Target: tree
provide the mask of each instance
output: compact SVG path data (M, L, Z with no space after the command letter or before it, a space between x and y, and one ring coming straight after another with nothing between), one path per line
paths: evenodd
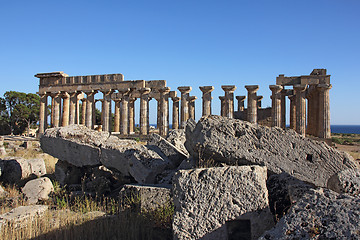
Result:
M9 123L9 119L7 110L6 103L5 99L0 97L0 134L2 135L9 134L10 132Z
M20 134L26 129L29 131L32 124L34 124L39 120L40 102L40 98L38 95L30 93L28 94L20 92L13 91L9 91L4 94L5 102L7 108L7 112L9 120L9 125L11 134Z

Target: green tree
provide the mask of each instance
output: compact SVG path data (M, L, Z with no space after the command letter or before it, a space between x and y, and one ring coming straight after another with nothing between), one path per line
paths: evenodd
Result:
M12 91L7 91L4 95L5 103L7 108L7 112L9 120L9 124L11 134L21 134L26 128L29 134L30 126L34 124L39 120L40 102L40 98L38 95L30 93L28 94L20 92Z
M10 132L9 123L9 119L7 110L6 103L5 99L0 97L0 134L2 135L9 134Z

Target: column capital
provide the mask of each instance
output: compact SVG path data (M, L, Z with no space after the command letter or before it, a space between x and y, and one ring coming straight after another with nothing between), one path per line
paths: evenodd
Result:
M331 84L320 84L316 86L318 87L317 88L323 91L328 90L329 90L333 87L332 86Z
M178 87L178 90L182 93L189 93L192 89L192 87L188 86L180 86L182 87Z
M212 86L200 86L199 89L204 93L208 93L213 91L214 89L214 87Z
M197 98L196 96L189 96L188 100L190 103L195 101Z
M263 98L263 96L257 96L257 101L261 101Z
M279 85L269 85L270 90L274 93L272 94L276 94L279 93L283 90L283 86Z
M118 89L118 90L121 95L125 95L130 92L130 89L128 88L120 88L122 89Z
M165 94L170 92L170 87L164 87L157 90L162 94Z
M139 91L141 95L148 94L151 92L151 88L142 88L137 91Z
M171 98L173 102L179 102L181 98L179 97L173 97Z
M239 101L244 101L246 98L246 96L236 96L236 99Z
M219 98L222 102L225 98L225 96L219 96Z
M115 91L111 89L109 90L101 90L101 92L105 95L110 95Z
M70 96L71 95L67 92L63 91L61 93L62 98L69 98Z
M222 85L221 88L226 92L232 93L236 90L236 86L234 85Z
M248 92L253 92L254 93L259 89L259 85L245 85L245 89L246 88Z
M87 96L91 96L96 94L98 91L96 90L90 90L88 91L83 91Z
M298 85L294 85L293 87L295 91L304 92L306 90L307 86L308 85L304 85L296 84Z

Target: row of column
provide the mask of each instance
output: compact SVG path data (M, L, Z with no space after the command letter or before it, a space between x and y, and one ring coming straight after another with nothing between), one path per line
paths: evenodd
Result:
M308 134L322 138L331 138L330 119L330 102L329 91L332 87L331 84L319 84L317 85L294 85L292 90L286 90L282 85L270 85L269 87L272 92L272 126L285 128L286 119L286 115L285 111L286 107L286 96L288 96L290 103L290 128L302 135ZM307 115L306 112L306 99L308 100L307 109Z

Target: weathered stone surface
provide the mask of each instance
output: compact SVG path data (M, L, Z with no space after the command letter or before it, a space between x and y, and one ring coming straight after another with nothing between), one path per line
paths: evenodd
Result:
M271 228L274 224L272 215L270 212L268 202L268 194L266 186L267 171L266 167L256 166L242 166L234 167L209 168L186 170L181 170L174 176L173 183L173 188L175 211L173 225L174 239L228 239L228 233L226 229L233 220L249 220L251 228L250 239L255 239L260 236L266 230Z
M38 178L30 181L26 183L24 187L23 186L22 191L27 199L28 204L34 204L38 203L39 200L46 200L49 198L49 194L54 191L54 188L52 183L50 179L46 177L41 177L43 178Z
M267 187L269 194L269 201L270 209L277 219L280 219L299 198L301 198L304 193L308 191L311 187L310 185L305 183L302 181L297 179L286 173L279 174L274 174L269 177L267 181Z
M170 186L158 185L146 185L128 184L124 185L120 192L120 197L124 204L133 204L135 203L130 201L136 201L136 204L140 204L140 209L144 211L151 211L166 204L169 204L171 200L171 191Z
M152 145L158 147L163 154L168 158L171 163L172 167L175 168L184 160L188 158L188 155L185 154L179 149L159 135L154 133L149 136L148 145Z
M342 195L327 189L320 189L311 190L303 195L303 196L289 211L279 222L274 228L264 233L260 239L269 240L274 239L359 239L360 237L359 227L360 205L360 199L352 197L348 195Z
M60 184L61 185L68 185L80 183L83 176L84 175L82 169L79 167L77 167L66 162L67 161L58 160L56 164L55 165L55 172L54 174L56 179Z
M5 148L3 144L3 137L0 136L0 157L5 156L7 154Z
M360 169L346 169L332 176L329 180L327 184L327 187L332 190L338 193L346 193L356 197L360 197Z
M43 151L57 158L72 164L79 167L84 166L92 166L100 164L100 145L111 135L107 132L99 132L91 130L86 127L82 125L71 125L64 127L47 129L40 139L41 147Z
M11 210L11 211L4 214L0 215L0 230L3 224L5 224L9 223L14 224L13 227L21 226L22 223L28 220L31 220L32 218L41 216L48 210L48 206L44 205L33 205L29 206L21 206Z
M168 135L166 138L166 140L170 142L172 144L177 148L181 150L182 152L188 156L190 155L184 145L185 141L186 141L185 130L183 129L174 129L170 131L169 131Z
M274 173L278 173L285 172L299 179L313 184L317 186L325 187L329 178L334 174L342 170L349 168L355 168L356 166L352 158L345 154L339 152L324 143L306 138L296 133L292 130L284 130L276 127L271 128L260 126L239 120L225 118L218 116L212 116L200 119L193 131L190 127L186 129L186 136L187 140L185 146L193 157L205 159L214 159L215 161L233 164L246 165L255 164L267 166L268 170Z
M157 152L141 144L137 144L135 141L123 140L112 136L104 142L101 147L101 163L108 168L117 170L125 176L131 176L139 183L154 183L156 175L162 172L165 168L169 166L170 164L169 160L164 156L160 156Z
M30 177L35 176L39 177L46 174L46 169L45 164L43 159L26 159L18 157L6 157L0 161L1 162L0 166L2 166L0 179L5 182L10 183L17 183Z

